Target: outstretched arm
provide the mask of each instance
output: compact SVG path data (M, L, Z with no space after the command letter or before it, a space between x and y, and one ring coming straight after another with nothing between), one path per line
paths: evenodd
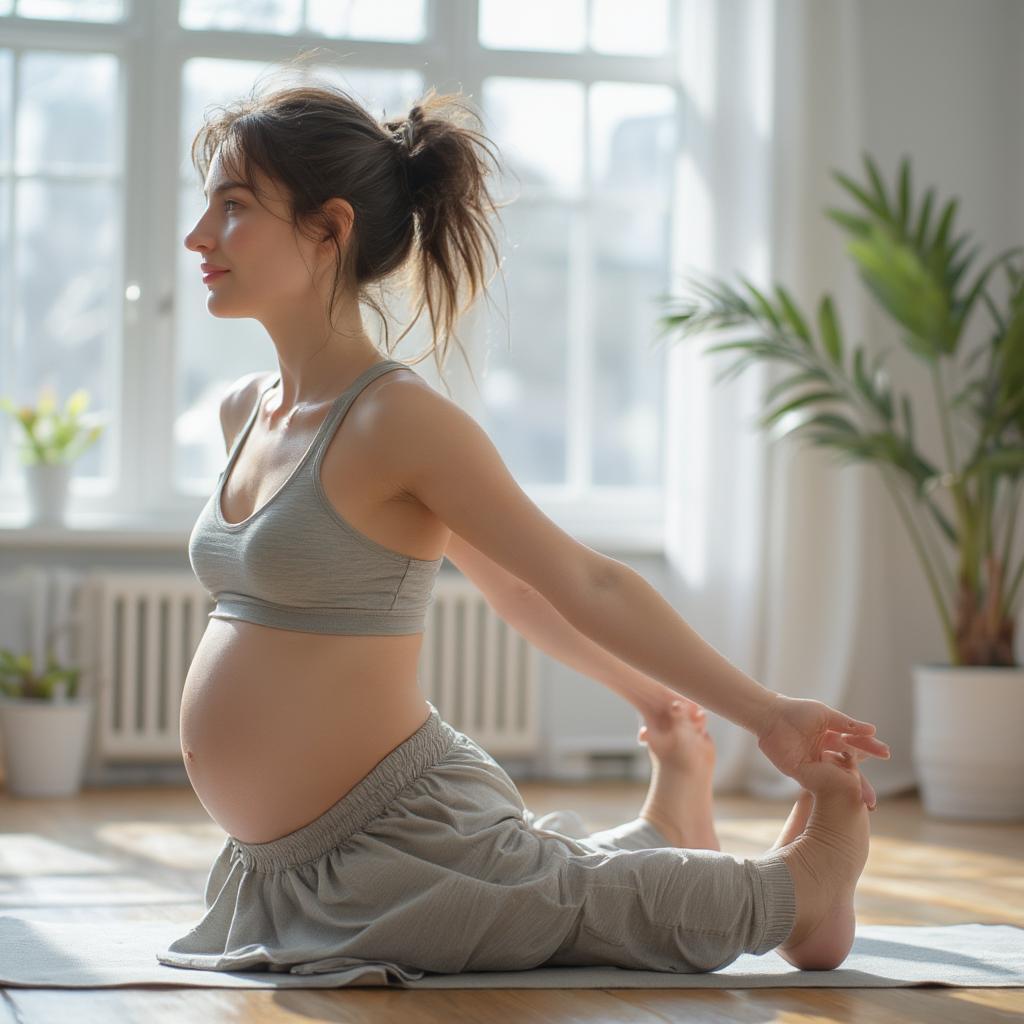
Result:
M781 771L799 779L797 766L819 759L825 747L843 752L857 748L880 757L885 746L869 735L875 729L819 702L798 702L760 686L703 640L645 580L631 568L582 544L551 521L519 487L484 430L467 413L424 383L412 382L392 402L369 406L357 423L377 439L379 450L387 451L394 485L434 513L450 530L548 600L575 630L633 669L758 735L760 749Z
M647 722L656 722L668 715L671 702L680 698L677 693L622 661L574 628L548 600L453 532L447 543L445 555L478 590L498 616L536 647L556 660L605 686L623 698L639 711Z
M572 627L585 636L601 638L601 645L612 655L640 673L756 734L759 725L778 696L748 676L706 642L641 575L626 564L610 559L609 570L599 585L562 610Z
M532 589L507 596L495 609L498 615L533 645L555 659L587 677L597 681L629 702L649 721L657 720L680 695L676 692L616 657L603 647L573 627L557 609L539 593Z

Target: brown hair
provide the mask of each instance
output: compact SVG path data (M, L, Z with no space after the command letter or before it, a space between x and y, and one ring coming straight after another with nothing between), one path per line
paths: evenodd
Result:
M485 278L485 245L494 257L496 272L502 262L488 216L508 203L495 204L487 187L484 153L499 167L485 136L464 124L470 118L480 121L459 94L438 95L432 86L403 119L379 122L356 99L334 84L319 82L282 87L260 96L256 85L245 97L207 113L191 144L191 158L204 184L214 155L222 145L221 158L231 177L246 184L259 197L254 167L282 186L289 198L292 225L313 240L333 240L337 256L328 312L332 324L337 303L350 289L382 318L388 356L414 325L427 306L434 342L410 361L414 365L433 353L441 380L451 338L455 338L471 375L472 369L453 328L494 276ZM411 288L415 317L391 346L385 310L371 292L395 279L400 287ZM322 205L333 196L348 200L355 217L344 256L338 243L336 223ZM468 282L468 293L460 305L460 293Z

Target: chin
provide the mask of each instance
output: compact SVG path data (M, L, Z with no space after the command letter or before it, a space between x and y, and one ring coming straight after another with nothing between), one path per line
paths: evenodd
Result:
M223 303L208 301L207 306L209 314L219 318L240 318L252 316L252 314L247 312L232 308Z

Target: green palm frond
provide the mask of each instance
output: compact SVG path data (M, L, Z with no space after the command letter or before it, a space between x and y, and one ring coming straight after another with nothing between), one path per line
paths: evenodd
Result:
M916 202L909 159L901 161L895 186L890 193L870 155L864 154L866 181L860 184L838 170L832 176L857 204L854 212L828 208L826 215L847 233L846 249L868 291L900 329L898 335L907 350L927 363L937 392L947 458L953 462L952 432L947 420L951 413L974 419L978 442L960 470L939 468L917 450L912 405L907 394L894 396L882 353L868 360L863 346L848 344L830 294L821 297L813 320L805 317L791 293L779 284L763 289L737 273L737 286L711 277L689 279L685 298L665 296L665 315L658 320L662 336L675 340L725 331L730 337L706 348L706 353L733 352L740 355L715 381L733 378L756 362L788 363L793 372L770 386L758 424L775 442L790 435L835 452L844 463L873 462L907 483L947 542L959 551L961 562L956 579L976 587L989 540L996 479L1002 476L1014 483L1024 475L1024 273L1012 263L1024 246L1006 250L969 278L980 247L969 245L971 234L954 232L957 198L940 205L932 187ZM946 396L938 364L956 353L969 316L980 299L996 325L989 342L965 360L965 371L987 356L981 375ZM923 561L956 663L954 632L939 586L911 520L904 516ZM1001 265L1006 271L1011 293L1006 313L998 309L987 289L991 276ZM955 522L936 503L940 495L952 496L957 514ZM1022 577L1018 571L1000 612L1006 614Z

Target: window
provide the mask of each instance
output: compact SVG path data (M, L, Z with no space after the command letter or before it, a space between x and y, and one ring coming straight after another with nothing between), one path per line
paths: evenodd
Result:
M0 393L32 401L45 383L63 398L82 386L110 423L101 440L73 465L73 509L112 520L115 509L136 524L188 527L225 461L217 411L225 386L247 370L275 368L274 348L258 321L211 317L194 254L182 242L205 202L187 149L206 107L240 96L277 63L319 46L324 58L309 71L357 94L377 118L401 115L429 85L466 94L484 117L484 130L499 148L505 172L492 188L501 201L502 272L457 332L473 358L480 394L475 392L456 351L447 366L454 393L487 429L518 480L538 501L586 540L592 524L606 540L642 520L650 537L661 518L664 349L654 348L656 297L669 289L669 233L679 102L672 43L679 0L565 0L557 5L539 0L254 0L134 0L0 0ZM0 505L13 516L24 500L14 425L6 416L0 430ZM427 345L426 312L395 354L406 358ZM391 305L399 334L411 311L398 300ZM416 370L439 386L429 360Z

